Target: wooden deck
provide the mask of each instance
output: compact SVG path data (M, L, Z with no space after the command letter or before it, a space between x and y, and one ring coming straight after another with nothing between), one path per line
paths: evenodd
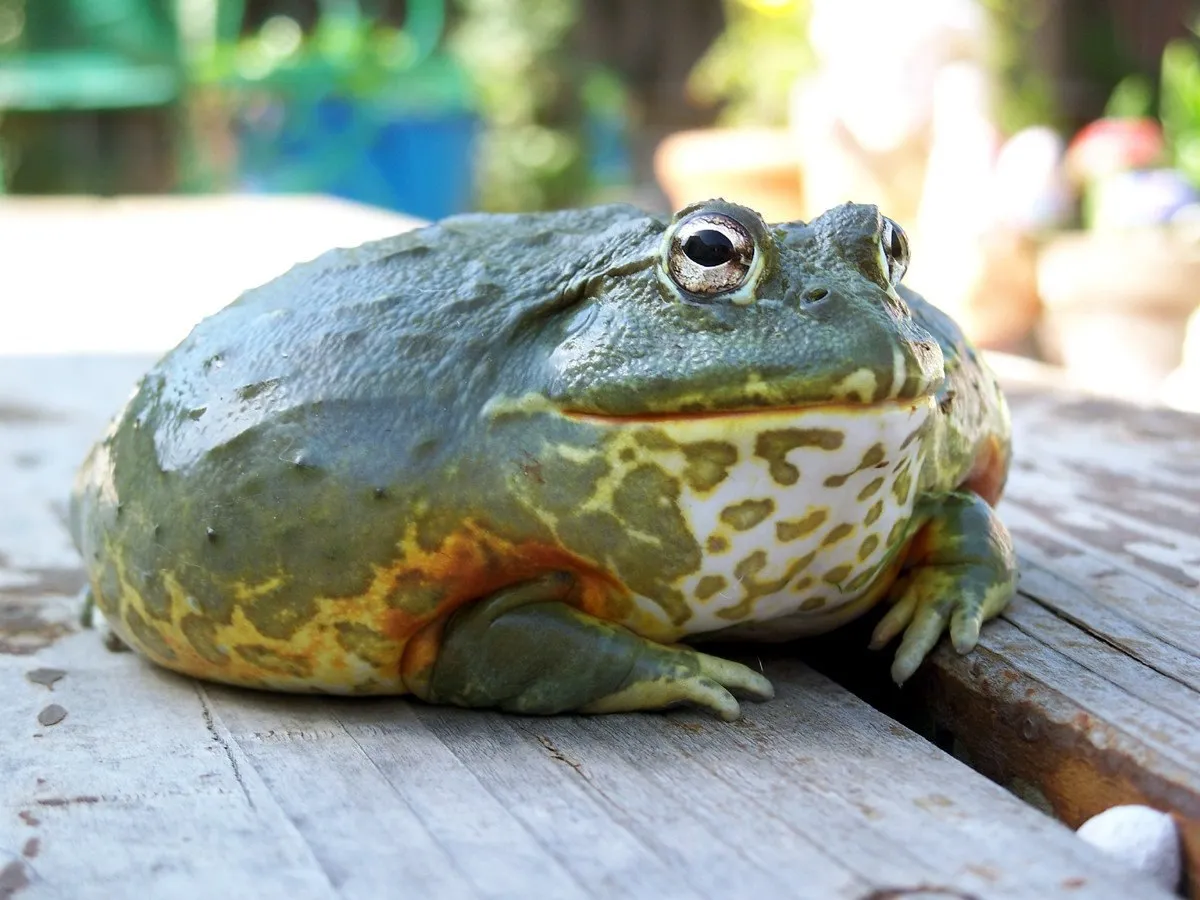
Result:
M1023 563L1021 597L967 658L944 650L901 692L886 684L886 658L865 653L861 632L782 649L741 648L742 659L761 662L780 695L731 726L694 713L538 719L434 708L403 700L338 700L261 694L196 684L104 647L99 634L77 626L80 568L61 520L71 476L83 453L153 357L88 353L0 358L0 897L616 897L910 897L1149 898L1168 895L1077 839L1069 828L1114 803L1144 802L1175 813L1200 859L1200 461L1200 419L1074 395L1038 370L999 360L1014 409L1018 459L1002 514L1017 536Z

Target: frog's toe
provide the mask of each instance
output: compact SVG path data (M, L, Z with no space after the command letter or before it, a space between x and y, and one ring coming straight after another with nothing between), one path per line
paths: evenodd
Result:
M97 628L96 615L98 605L93 590L90 585L84 588L82 596L82 604L79 619L79 624L82 629L89 630ZM105 649L112 653L132 652L132 648L121 638L114 631L111 624L104 618L101 612L101 620L104 625L102 633L102 643Z
M775 692L773 685L765 676L744 665L707 654L697 652L701 673L717 682L738 697L760 702L766 701L774 698Z
M871 643L873 650L883 646L902 628L903 636L891 670L896 684L901 684L913 674L949 626L950 640L958 653L968 653L977 645L983 623L1001 611L1013 593L1013 585L1009 579L983 580L978 569L970 566L919 569L901 596L880 622Z
M935 511L914 541L907 572L892 589L893 604L877 625L871 639L871 649L879 649L903 631L902 641L894 659L891 674L897 684L902 684L914 673L948 627L954 648L962 654L975 648L984 622L1001 612L1015 592L1017 568L1010 538L988 505L975 494L954 493L941 498Z
M687 705L709 710L724 721L736 721L742 716L738 701L731 692L715 680L702 676L687 676L637 681L625 688L580 707L579 711L586 713L607 713L669 708L674 706Z
M950 619L950 627L949 631L952 643L956 651L961 654L967 653L974 649L978 642L986 611L985 606L981 604L969 608L962 606L955 608Z
M112 653L125 653L132 652L132 648L112 630L110 625L105 631L103 638L103 645L106 650Z
M82 629L93 629L95 622L95 616L96 602L94 592L90 585L83 588L82 601L79 617L79 624Z
M922 589L930 579L917 577L911 581L906 593L888 613L901 609L907 613L902 639L891 668L892 679L898 684L902 684L910 678L939 640L951 615L952 601L948 598L935 598L927 594L922 597Z
M628 685L581 708L582 712L612 712L667 708L678 705L690 705L707 709L726 721L734 721L742 716L737 698L763 702L774 697L774 687L764 676L741 664L685 648L669 648L650 644L647 652L643 652L631 673Z
M917 609L918 598L915 594L907 590L905 584L898 582L893 588L892 598L894 598L890 607L874 628L869 644L870 650L880 650L906 629L912 621Z

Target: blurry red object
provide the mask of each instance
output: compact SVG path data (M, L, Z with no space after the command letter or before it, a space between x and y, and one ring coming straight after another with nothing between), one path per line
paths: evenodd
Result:
M1154 118L1125 118L1102 118L1092 122L1078 132L1068 146L1066 154L1066 167L1070 178L1078 183L1091 181L1118 172L1155 166L1163 160L1165 145L1161 127Z

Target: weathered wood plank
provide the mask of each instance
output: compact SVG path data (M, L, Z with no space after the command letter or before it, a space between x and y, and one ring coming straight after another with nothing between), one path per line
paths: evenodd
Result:
M501 747L481 741L469 718L455 710L422 710L434 731L456 747L473 766L487 767L489 788L506 802L534 813L543 801L566 790L582 800L592 822L609 822L652 860L651 869L669 895L678 890L683 896L792 895L857 896L870 885L814 847L802 829L781 821L746 816L752 807L743 793L712 777L680 748L689 744L692 729L703 735L708 729L703 719L684 716L665 722L640 722L633 730L624 722L587 721L515 720L503 724L510 737ZM628 866L618 882L615 871L585 859L583 864L606 876L607 892L623 893L629 883L640 883L640 859ZM532 782L511 766L512 748L521 747L521 761L546 774L549 780ZM545 840L551 840L555 820L527 815L527 823ZM802 871L806 883L801 891L790 884ZM578 854L578 847L561 846L563 856Z
M943 647L911 689L940 727L953 735L960 752L975 767L1049 809L1073 827L1115 803L1143 803L1174 812L1182 826L1189 857L1191 896L1200 896L1200 591L1200 461L1200 417L1040 388L1041 380L1010 371L1005 381L1014 411L1016 463L1001 513L1016 538L1021 559L1021 598L983 636L979 652L964 659Z
M350 897L404 894L462 897L516 895L670 897L866 897L877 891L923 885L988 897L1161 897L1142 877L1123 871L1063 828L804 666L779 656L765 663L780 692L773 703L749 707L745 722L728 726L694 714L532 719L422 706L401 700L339 700L259 694L194 683L153 668L132 655L106 653L94 633L76 633L71 615L78 568L58 515L72 469L146 360L0 360L0 408L11 410L0 424L0 605L0 635L14 644L0 653L0 870L0 891L28 896L233 896ZM56 726L38 725L37 713L52 701L68 712ZM26 677L41 666L67 673L50 688Z
M256 896L320 898L334 896L308 846L291 829L252 768L243 764L234 770L225 749L209 728L193 685L155 672L130 680L127 659L107 659L90 634L73 636L36 655L37 661L56 665L67 673L52 693L27 681L15 659L0 667L0 759L5 776L0 782L0 847L11 852L6 864L18 864L33 896L110 897L147 891L156 896L187 896L237 894L254 883ZM39 726L36 713L52 700L66 708L67 717L54 727Z
M61 521L67 486L81 455L149 362L149 358L0 359L0 775L0 873L0 898L24 883L20 894L104 898L146 891L155 896L175 896L236 894L252 882L261 897L321 898L334 896L306 844L294 833L251 768L236 766L215 736L193 684L150 669L131 679L131 656L104 652L95 633L78 634L80 566ZM27 674L41 666L66 673L51 688L30 682ZM38 712L53 702L66 709L66 718L52 727L38 725Z
M519 826L512 816L483 789L445 746L428 734L405 703L374 703L372 719L350 731L339 719L353 703L280 703L278 699L206 688L235 740L271 786L273 794L318 854L338 890L347 897L378 897L403 884L430 896L506 896L519 891L523 884L537 883L554 896L583 897L587 892ZM381 736L384 747L374 756L365 748Z
M638 882L648 894L697 897L625 825L604 811L602 799L578 779L588 777L539 734L536 743L517 729L517 721L495 717L485 732L478 729L474 716L451 713L449 722L434 709L403 707L399 716L382 716L370 703L337 713L339 719L370 758L399 786L412 782L414 771L423 772L420 795L414 799L429 819L471 820L482 798L506 811L512 819L504 827L530 837L581 885L593 891L618 893L626 885ZM395 741L396 730L418 735L418 740ZM483 870L486 879L495 877L488 869ZM588 854L578 853L581 847L592 848ZM498 871L512 870L502 862ZM494 848L504 854L503 843Z

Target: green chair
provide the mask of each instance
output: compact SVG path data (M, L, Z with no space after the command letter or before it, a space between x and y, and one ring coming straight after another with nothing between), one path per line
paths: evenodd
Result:
M6 46L0 46L0 116L8 120L4 132L16 151L32 161L39 172L34 189L54 190L56 177L64 176L64 189L102 188L111 179L103 170L113 168L112 156L121 152L107 123L131 111L160 111L169 119L183 92L184 78L173 0L25 0L23 31ZM0 192L4 191L3 159L0 155ZM90 175L78 169L96 168Z
M208 53L196 55L193 83L224 94L239 147L235 182L238 189L269 193L324 193L394 209L425 218L436 218L470 208L472 197L471 170L477 121L467 75L445 49L446 0L408 0L402 27L380 26L363 13L359 0L317 0L319 15L309 35L291 34L281 50L271 38L272 28L242 34L243 0L219 0L216 33Z
M178 40L171 0L26 0L24 29L14 51L0 51L0 110L39 111L124 109L166 106L177 100L182 84Z

